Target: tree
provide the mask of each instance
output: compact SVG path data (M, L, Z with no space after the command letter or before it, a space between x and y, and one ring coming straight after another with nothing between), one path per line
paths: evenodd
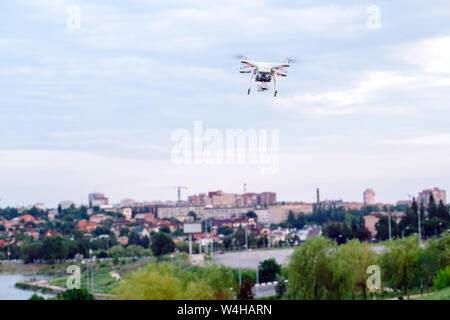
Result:
M246 213L246 217L248 218L252 218L256 220L254 221L256 221L258 217L254 211L249 211Z
M354 239L345 244L341 249L342 249L341 253L347 266L348 270L352 270L349 273L351 281L351 285L352 299L356 298L355 297L355 292L357 288L360 288L363 295L364 299L367 299L367 268L375 262L375 255L367 243L360 243L358 240Z
M290 263L288 269L289 275L289 279L287 291L287 297L290 299L311 300L318 299L341 299L348 290L349 286L349 277L346 271L344 261L339 256L339 250L334 241L323 237L311 237L295 250L291 257Z
M237 297L238 300L249 300L253 299L253 295L252 290L253 285L249 277L246 277L243 282L241 286L239 286L239 289Z
M382 216L378 221L375 227L376 231L376 239L383 241L389 239L389 217L386 216ZM391 217L391 234L392 238L399 237L401 234L397 223L396 220Z
M279 299L285 294L286 290L286 279L285 277L280 275L277 279L277 284L275 288L275 289L277 296Z
M197 216L195 212L193 211L189 211L188 216L191 216L195 222L196 219L197 221Z
M135 245L130 245L125 248L125 256L130 257L138 257L143 255L143 250L145 249L141 246Z
M448 266L444 269L440 270L435 279L434 278L433 290L440 290L445 288L450 287L450 266Z
M387 250L384 251L380 258L380 263L384 274L382 275L384 279L390 279L389 281L391 285L398 288L403 287L404 294L408 296L408 287L414 278L414 262L417 258L417 254L419 249L419 245L418 238L414 236L395 240L387 243Z
M171 234L171 231L169 227L167 226L163 226L162 228L161 226L160 232L165 232L163 233Z
M117 246L113 246L109 251L111 257L115 258L116 257L123 257L125 254L125 250L122 246L118 245Z
M75 289L67 290L58 294L57 297L60 300L95 300L95 297L91 294L84 288L80 288L82 289Z
M164 233L160 232L154 234L151 246L153 253L156 257L158 257L165 254L173 252L175 248L175 245L173 241L170 236Z
M432 284L433 277L435 276L438 269L438 258L437 254L433 248L428 246L419 250L415 260L413 263L413 266L415 270L415 274L417 278L416 282L420 287L422 291L424 284L428 293L429 289Z
M32 243L28 244L25 244L22 249L21 256L22 261L23 259L24 264L32 263L33 262L41 257L42 247L39 243Z
M277 276L281 271L281 265L277 264L276 260L274 259L267 259L259 263L258 269L259 275L259 281L260 283L271 282L275 281Z
M68 256L68 246L66 241L62 236L56 235L57 236L48 237L44 239L42 247L42 258L47 261L51 262L55 262L57 260L65 260Z
M118 286L114 292L119 300L202 300L231 299L230 291L228 289L232 283L232 275L230 270L224 267L195 267L189 270L183 271L172 265L165 263L152 263L128 275Z
M218 234L222 234L226 236L227 236L233 233L233 229L228 226L222 226L218 228L217 232Z

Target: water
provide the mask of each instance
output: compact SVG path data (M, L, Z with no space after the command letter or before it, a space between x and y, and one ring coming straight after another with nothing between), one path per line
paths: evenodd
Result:
M33 278L41 280L42 279L49 279L53 276L33 275L0 275L0 300L27 300L33 295L33 291L19 289L14 286L19 281L24 280L28 280ZM55 296L51 294L43 294L39 292L36 292L37 294L46 298L51 297Z

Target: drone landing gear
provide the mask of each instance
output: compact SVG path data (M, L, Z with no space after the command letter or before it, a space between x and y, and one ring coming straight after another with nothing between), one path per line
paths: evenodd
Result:
M249 84L248 95L249 95L251 90L253 77L255 73L254 69L252 69L250 80Z

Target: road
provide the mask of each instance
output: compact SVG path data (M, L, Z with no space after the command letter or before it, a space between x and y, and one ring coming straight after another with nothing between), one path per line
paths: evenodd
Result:
M232 252L221 254L215 254L215 260L217 264L227 266L233 268L256 269L260 261L273 258L277 261L278 264L287 265L289 262L289 258L295 249L291 248L287 248L285 249L262 250L252 251L248 251Z
M256 269L260 261L273 258L278 262L276 263L286 266L289 262L289 257L293 252L295 248L286 248L282 249L273 249L250 251L230 252L222 254L215 254L215 260L217 264L222 265L233 268ZM379 254L382 253L386 246L380 245L373 245L370 247L375 253Z

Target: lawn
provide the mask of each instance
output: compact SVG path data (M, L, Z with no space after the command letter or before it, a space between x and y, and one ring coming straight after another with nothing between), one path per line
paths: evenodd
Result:
M417 300L450 300L450 287L448 287L446 288L432 293L428 296L418 298Z

